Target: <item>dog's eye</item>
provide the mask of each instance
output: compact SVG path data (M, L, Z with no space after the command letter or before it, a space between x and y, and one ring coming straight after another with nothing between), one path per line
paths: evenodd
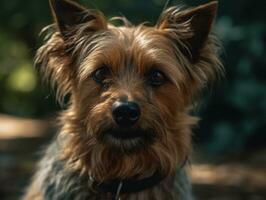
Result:
M166 78L164 74L162 74L164 73L158 70L151 70L148 75L148 80L149 84L150 84L155 87L161 86L162 85L166 82Z
M99 68L93 72L92 77L94 81L100 84L103 84L106 79L110 74L110 69L109 71L108 67L104 66Z

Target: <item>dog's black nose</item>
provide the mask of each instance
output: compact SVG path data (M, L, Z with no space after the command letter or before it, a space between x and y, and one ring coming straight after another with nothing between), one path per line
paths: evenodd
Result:
M112 108L112 112L113 118L119 127L128 127L132 126L137 122L140 117L141 113L140 108L138 104L134 102L130 102L126 101L125 102L121 101L117 101L113 104Z

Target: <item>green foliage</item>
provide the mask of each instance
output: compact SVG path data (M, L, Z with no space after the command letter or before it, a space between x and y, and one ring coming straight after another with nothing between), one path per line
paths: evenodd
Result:
M244 0L224 0L220 2L220 7L216 25L216 32L223 41L224 49L223 60L226 70L226 78L214 88L211 96L207 97L200 114L203 118L200 125L200 129L196 131L195 141L201 143L207 151L215 153L230 152L237 152L241 150L247 150L251 147L259 147L265 145L266 138L265 133L266 125L265 121L266 117L266 57L265 53L266 35L265 18L266 20L265 4L263 0L254 1ZM33 0L22 1L18 0L2 0L0 10L0 92L0 112L15 115L37 117L42 117L47 115L58 108L51 95L45 96L48 92L41 86L33 65L34 52L42 41L37 37L42 28L51 23L48 0L39 1ZM145 20L155 23L166 1L162 0L151 0L147 1L137 0L106 0L102 1L82 0L83 3L89 7L102 10L108 17L123 15L135 24ZM208 2L207 0L183 0L189 5L196 5ZM176 1L171 1L174 6Z
M265 134L266 122L266 70L265 66L266 62L265 51L266 29L264 20L266 15L262 8L266 4L262 1L223 1L221 4L221 11L217 21L216 31L223 41L225 51L224 58L224 63L226 70L226 78L215 91L210 100L203 113L204 117L202 123L204 128L200 130L201 135L205 136L206 147L209 152L219 153L224 152L234 152L255 147L259 148L265 145L266 138Z

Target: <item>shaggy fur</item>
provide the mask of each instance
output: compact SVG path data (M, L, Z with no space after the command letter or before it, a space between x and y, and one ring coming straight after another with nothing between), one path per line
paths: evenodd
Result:
M187 181L184 169L180 167L191 151L191 129L197 122L197 118L189 115L191 108L202 89L215 80L222 74L223 69L218 57L219 46L216 38L210 31L217 8L217 1L191 9L168 8L162 14L157 24L153 27L142 24L135 26L131 25L125 18L124 26L117 27L109 23L101 12L93 10L88 10L76 3L66 0L50 0L51 6L56 23L49 28L52 32L49 39L37 52L36 62L44 79L49 81L56 90L56 96L59 102L64 104L66 96L70 96L68 107L60 116L61 131L48 149L23 200L61 200L109 199L113 198L111 194L100 193L90 190L90 174L99 182L104 182L115 179L122 179L133 178L139 179L150 176L158 170L166 176L163 181L155 187L137 193L120 195L120 199L191 199L190 185ZM111 108L115 101L122 99L137 102L141 109L141 118L134 127L138 130L144 130L149 133L146 140L114 140L103 135L116 126L111 113ZM165 83L158 87L154 87L149 84L149 72L154 69L158 70L164 74ZM94 72L101 67L107 67L110 72L104 81L104 85L99 85L92 77Z

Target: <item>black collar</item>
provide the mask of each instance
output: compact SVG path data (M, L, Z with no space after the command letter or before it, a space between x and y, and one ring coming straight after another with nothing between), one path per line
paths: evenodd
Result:
M157 171L151 176L146 178L140 179L131 179L117 180L113 180L108 182L100 183L96 183L98 182L94 180L93 183L93 188L97 191L107 193L118 194L129 193L133 193L141 191L154 186L158 184L163 180L165 176L161 175L161 173Z
M92 181L92 188L94 191L106 193L110 193L116 196L117 197L121 194L126 193L132 193L139 192L152 187L160 183L166 176L161 173L160 171L156 171L152 176L146 178L140 179L131 179L117 180L117 179L107 182L99 183L91 177ZM181 169L185 166L188 161L188 157L186 157L179 169ZM119 199L117 198L115 198L115 199Z

